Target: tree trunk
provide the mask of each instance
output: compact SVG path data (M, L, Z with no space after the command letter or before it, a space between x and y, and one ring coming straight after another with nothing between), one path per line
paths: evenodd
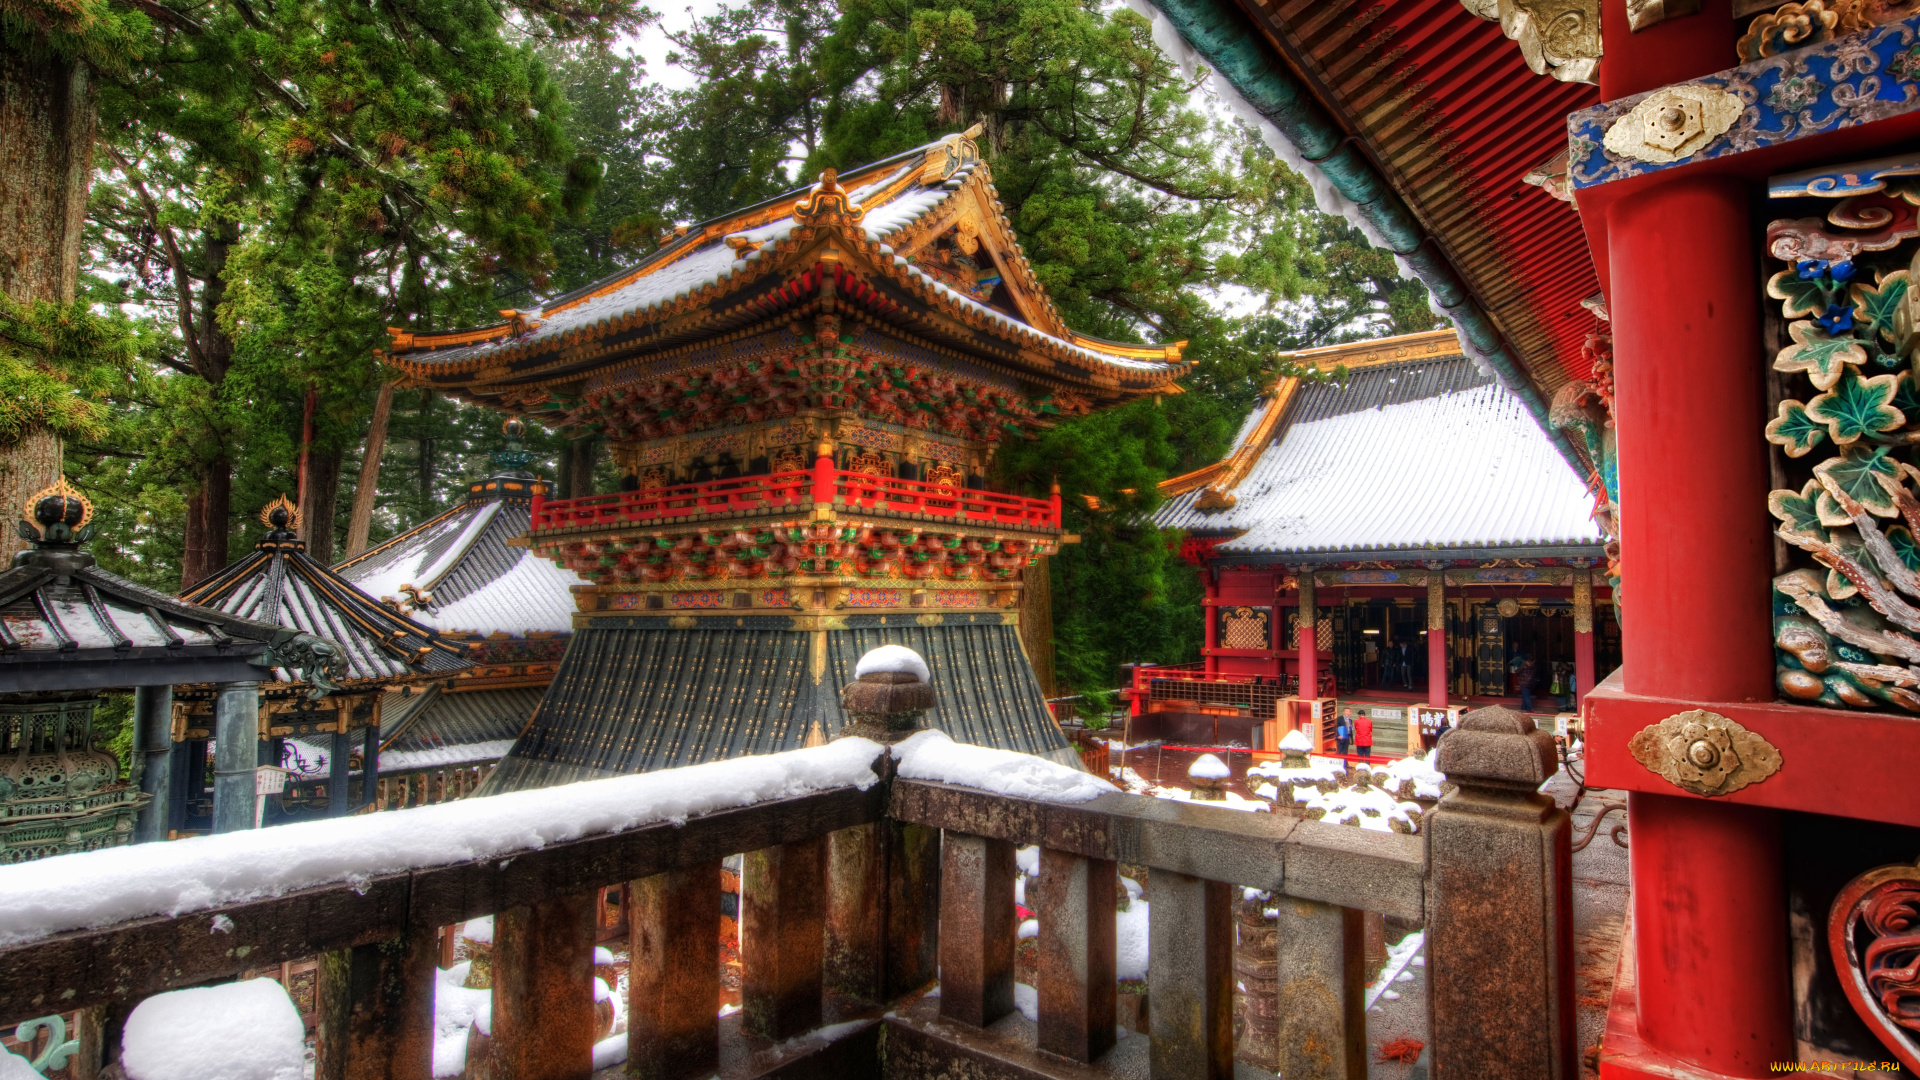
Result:
M419 519L423 521L433 516L434 500L434 441L430 434L435 395L431 389L422 389L418 413L417 466L417 477L419 508Z
M33 494L55 483L61 474L62 450L61 440L51 432L35 429L27 432L17 441L0 450L0 512L7 516L4 531L0 531L0 566L9 565L14 552L24 549L26 545L13 526L13 519L21 516L28 500Z
M599 440L590 436L571 441L569 449L570 459L569 482L566 493L567 498L578 498L593 495L593 475L598 456Z
M61 61L44 49L35 57L11 48L0 50L0 188L7 196L0 204L0 289L16 301L47 300L70 304L74 296L81 253L97 116L89 69L84 63Z
M301 525L309 556L324 566L334 562L335 515L343 455L340 449L314 445L308 454L307 481L299 508Z
M17 302L51 301L69 304L74 299L83 235L97 115L89 68L85 64L57 59L46 49L32 56L10 47L0 50L0 190L7 194L0 202L0 292ZM31 494L55 482L61 474L61 441L52 431L30 430L11 443L0 445L0 516L14 517ZM0 531L0 567L25 546L9 522Z
M348 529L345 557L350 559L364 552L368 545L371 518L376 498L378 479L390 415L394 389L392 382L383 382L380 386L356 485Z
M203 466L201 489L189 498L185 527L185 547L183 552L181 588L183 592L225 568L229 560L229 539L231 524L231 461L223 455Z

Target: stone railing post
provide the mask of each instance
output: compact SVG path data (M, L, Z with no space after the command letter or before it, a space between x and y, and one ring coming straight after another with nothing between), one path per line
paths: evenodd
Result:
M1149 924L1149 1065L1153 1080L1226 1080L1233 1075L1232 1005L1234 986L1232 951L1234 932L1232 916L1233 887L1225 883L1155 868L1151 880L1151 918Z
M1365 1014L1364 913L1358 910L1291 897L1275 896L1277 961L1278 1072L1289 1080L1365 1080L1368 1074Z
M1116 1040L1116 862L1042 849L1041 872L1030 891L1038 921L1038 1048L1082 1062L1091 1062L1112 1048Z
M721 865L717 860L688 869L671 871L633 882L628 888L627 909L631 961L628 991L628 1075L643 1080L684 1080L713 1073L719 1065L719 937Z
M828 838L828 909L826 919L825 984L834 992L874 1002L888 1001L925 986L936 977L939 916L939 830L896 822L890 819L837 831ZM842 688L841 703L848 720L837 737L862 736L889 746L922 730L924 715L936 703L932 687L912 671L872 671ZM893 762L889 754L875 765L883 779L891 779Z
M939 943L942 1016L981 1028L1013 1011L1014 958L1017 927L1012 903L1016 863L1013 845L1007 841L947 831L942 842Z
M320 956L317 984L316 1080L383 1080L388 1077L423 1077L431 1074L434 1030L433 1011L437 933L426 927L400 937L324 954Z
M495 916L495 941L492 956L492 1030L485 1080L577 1080L590 1074L596 1021L593 989L594 893L586 892L508 908Z
M1552 736L1512 709L1493 707L1470 712L1438 745L1438 767L1458 788L1445 796L1427 821L1429 967L1433 1077L1437 1080L1571 1080L1579 1076L1573 1010L1571 927L1570 817L1538 789L1558 767Z
M823 1016L823 957L825 940L827 839L824 835L747 853L743 861L741 910L743 1028L750 1034L781 1041L820 1026Z

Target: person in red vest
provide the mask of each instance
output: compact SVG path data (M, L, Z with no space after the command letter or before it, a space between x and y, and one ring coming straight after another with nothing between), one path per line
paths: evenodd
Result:
M1370 759L1373 740L1373 727L1370 715L1362 713L1354 722L1354 735L1355 747L1357 755L1364 760Z

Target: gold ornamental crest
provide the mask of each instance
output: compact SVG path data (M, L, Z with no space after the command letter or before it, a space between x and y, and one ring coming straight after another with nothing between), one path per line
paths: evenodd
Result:
M1709 797L1729 794L1770 777L1783 766L1780 751L1760 735L1733 720L1710 711L1697 709L1675 714L1638 732L1629 742L1629 750L1645 767L1688 792Z
M1708 146L1732 127L1745 109L1745 103L1736 95L1714 87L1689 84L1665 88L1650 94L1612 124L1604 135L1604 147L1615 155L1651 163L1664 164L1686 158Z

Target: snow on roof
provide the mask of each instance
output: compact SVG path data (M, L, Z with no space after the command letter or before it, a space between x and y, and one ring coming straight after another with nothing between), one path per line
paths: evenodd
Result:
M956 743L943 732L928 729L893 746L899 776L962 785L1010 797L1055 802L1084 802L1118 790L1112 783L1075 768L1023 753Z
M896 644L878 646L867 652L858 660L855 670L856 678L870 673L903 672L914 674L923 682L931 682L930 670L924 659L912 649Z
M1475 369L1465 357L1376 366L1356 373L1346 387L1327 383L1304 386L1274 440L1231 493L1237 501L1231 508L1207 513L1194 508L1201 488L1170 499L1154 516L1158 525L1204 532L1241 532L1215 549L1224 554L1479 547L1600 545L1604 540L1592 517L1593 497L1519 399Z
M719 235L714 230L729 225L724 217L695 228L696 236L679 244L671 243L621 276L554 299L540 309L521 312L526 330L468 344L431 349L435 335L421 335L422 351L404 352L402 363L434 368L513 350L516 355L549 339L615 320L627 320L667 306L702 289L732 279L752 279L798 225L792 216ZM989 317L1004 331L1061 349L1086 360L1090 366L1172 376L1180 372L1180 363L1107 352L1032 325L948 287L894 254L886 242L939 208L983 168L979 161L967 161L939 182L898 183L906 173L922 169L925 154L948 154L948 140L943 139L894 158L902 163L887 172L840 178L851 204L861 209L860 232L923 286L933 288L947 301ZM761 206L777 205L795 196L797 190ZM746 217L760 208L746 208L728 216ZM1017 250L1003 254L1025 263ZM988 202L994 198L987 183Z
M135 1006L124 1024L121 1061L128 1080L306 1080L305 1026L286 990L274 979L256 978L226 984L169 991L148 997Z
M392 811L93 851L0 867L0 946L30 941L56 933L158 915L177 916L209 908L412 869L506 856L556 843L846 786L865 789L879 780L872 767L883 748L867 739L845 738L817 747ZM974 748L954 748L978 754L1000 754L1056 769L1036 757Z
M381 773L394 773L417 769L500 759L512 748L515 739L504 739L465 744L447 745L416 750L382 751L378 763Z
M411 585L432 593L432 604L409 613L414 620L437 630L481 635L571 631L576 602L570 587L587 583L575 573L522 548L508 547L507 540L527 533L531 505L520 499L471 500L336 568L336 572L372 597L400 600L402 586Z

